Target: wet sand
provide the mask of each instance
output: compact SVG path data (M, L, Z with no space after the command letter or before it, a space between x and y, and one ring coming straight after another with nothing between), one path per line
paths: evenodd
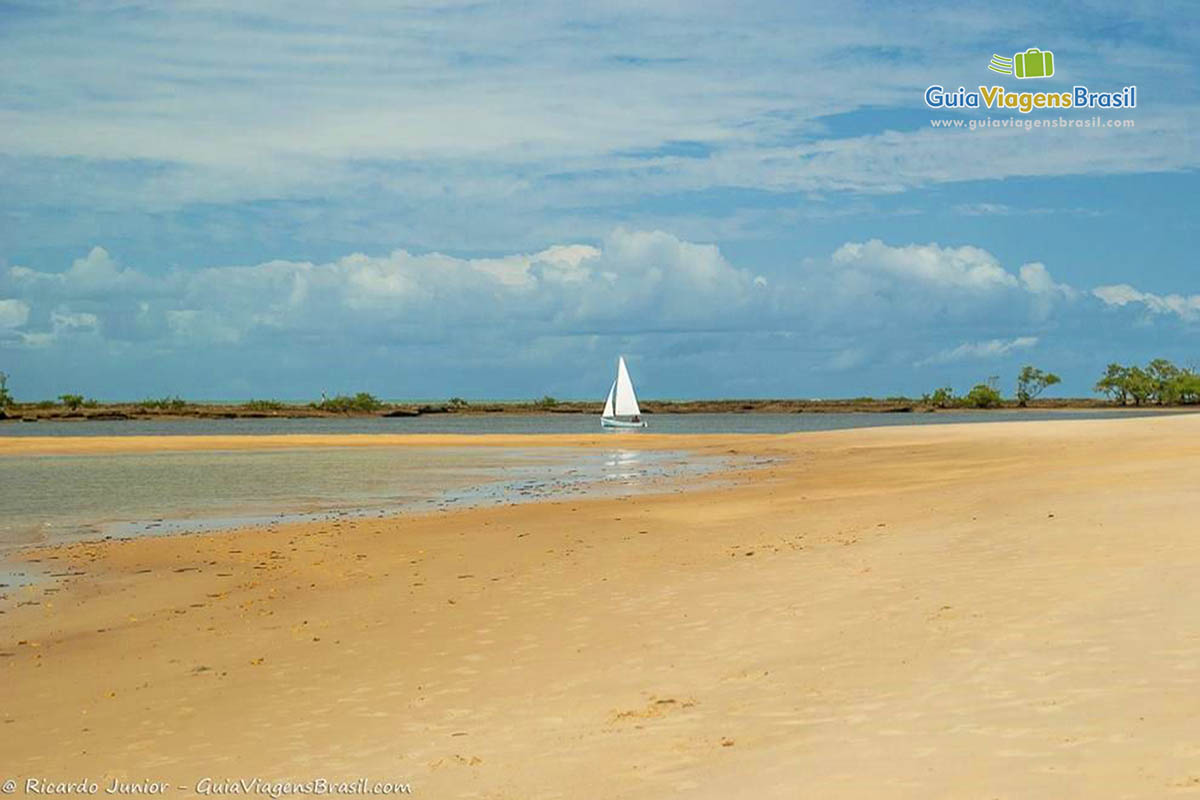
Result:
M1200 416L865 429L781 436L625 436L628 446L777 456L778 463L691 491L623 499L572 500L380 520L315 523L213 534L72 545L31 554L58 582L12 591L0 619L0 777L165 779L188 786L200 777L405 780L419 797L583 797L1157 797L1200 792ZM0 441L0 452L117 452L132 447L262 447L265 442L165 442L163 437ZM418 437L338 437L340 444L462 444L612 446L613 437Z

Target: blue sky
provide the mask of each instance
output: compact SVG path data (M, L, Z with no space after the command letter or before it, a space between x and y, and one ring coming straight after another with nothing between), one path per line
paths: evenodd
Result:
M960 390L995 374L1007 389L1024 362L1060 372L1059 394L1086 395L1108 360L1200 362L1200 288L1196 279L1200 17L1191 3L980 4L770 3L618 3L570 9L561 4L351 2L346 4L196 2L147 4L115 2L0 2L0 368L21 400L74 392L115 400L177 393L191 398L308 397L363 389L390 398L602 397L618 352L626 355L642 394L652 397L914 395L948 382ZM1125 128L934 130L930 119L1014 118L1015 111L931 111L922 99L929 84L1039 91L1138 89L1138 108L1100 114L1135 123ZM987 71L988 59L1034 47L1055 52L1055 76L1022 81ZM1096 112L1030 113L1029 119L1088 119Z

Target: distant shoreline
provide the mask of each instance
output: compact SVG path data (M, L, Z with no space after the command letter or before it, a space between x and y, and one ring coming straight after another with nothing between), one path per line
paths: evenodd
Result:
M375 410L330 411L307 404L276 403L267 410L253 403L237 405L206 403L189 403L165 408L136 403L100 403L73 409L62 405L18 404L0 410L0 422L161 420L224 419L283 419L409 417L446 414L467 416L557 414L600 415L602 403L585 401L556 401L552 404L536 402L517 402L386 404ZM939 407L910 398L857 398L822 400L786 399L743 399L668 401L643 400L641 407L644 414L757 413L924 413L960 411L961 407ZM1188 410L1186 405L1122 405L1106 399L1064 398L1035 400L1022 407L1015 401L1005 401L994 411L1159 410Z

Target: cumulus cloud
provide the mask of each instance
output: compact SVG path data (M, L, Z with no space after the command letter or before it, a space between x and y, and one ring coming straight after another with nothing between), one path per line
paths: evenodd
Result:
M1122 307L1130 305L1139 305L1152 314L1173 314L1187 321L1193 321L1200 317L1200 294L1188 295L1175 294L1161 295L1141 291L1128 284L1119 284L1101 286L1094 289L1091 293L1110 307Z
M864 327L898 317L955 320L964 325L1007 320L1023 326L1048 319L1057 306L1073 302L1077 295L1070 286L1055 281L1043 263L1027 263L1014 272L1006 269L992 253L975 246L943 246L935 243L892 246L875 239L844 244L834 252L827 266L831 271L828 287L818 292L826 298L815 314L853 313Z
M1037 262L1031 262L1021 266L1019 272L1020 280L1025 289L1034 294L1051 296L1057 295L1067 298L1075 297L1075 291L1070 285L1055 282L1044 264Z
M877 239L845 243L823 259L806 260L766 277L738 267L714 244L691 242L666 232L617 229L596 243L561 243L531 252L473 258L398 250L382 254L354 253L328 262L275 260L254 264L157 271L126 266L99 247L58 273L14 267L1 274L0 345L10 352L23 349L49 366L72 354L91 353L92 363L114 365L139 358L152 369L200 375L243 362L243 385L251 385L268 363L293 372L296 383L309 386L313 376L356 368L370 375L410 370L495 370L501 365L544 364L562 372L586 353L624 352L662 359L659 368L712 370L721 362L726 382L744 392L786 393L785 376L800 373L853 375L888 364L893 370L1001 358L1035 347L1060 329L1096 330L1095 315L1109 305L1135 305L1187 319L1200 308L1197 298L1150 295L1124 285L1084 292L1056 279L1040 261L1009 267L981 247L928 244L889 245ZM702 383L685 370L676 380ZM994 338L976 340L982 329Z
M1043 319L1050 315L1056 302L1063 300L1071 301L1077 298L1078 292L1068 284L1056 282L1045 265L1039 262L1032 262L1020 266L1019 276L1022 287L1032 296L1032 308L1036 317Z
M951 363L958 361L999 358L1017 351L1032 348L1038 344L1039 337L1024 336L1011 339L994 339L976 342L967 342L950 349L943 350L929 357L916 362L916 366Z
M97 314L73 311L68 306L60 306L49 312L49 330L22 332L22 340L25 345L34 348L46 348L59 343L78 344L79 338L98 337L101 331L101 320Z
M86 256L74 260L69 269L59 273L49 273L36 271L20 266L9 268L9 277L15 286L31 293L52 293L58 296L85 297L106 297L118 292L147 292L153 289L153 281L133 270L122 268L103 247L96 246L92 248Z
M15 328L24 325L28 320L30 308L28 304L18 299L0 299L0 328Z
M989 319L1000 325L1024 325L1046 317L1058 304L1074 302L1079 294L1035 261L1010 272L989 252L978 247L929 244L889 245L877 239L843 244L827 258L768 278L733 265L715 245L687 241L669 233L618 228L596 244L557 244L532 253L475 258L397 250L383 255L353 254L327 262L274 260L256 264L148 273L123 265L99 246L58 274L12 266L0 289L18 297L0 306L7 325L30 325L28 342L42 345L68 335L96 334L111 340L223 345L308 336L346 342L447 342L453 339L514 337L767 331L864 332L901 321L916 332L946 320L965 326ZM845 369L865 359L859 343L851 341L830 363Z
M58 332L75 331L95 331L99 326L99 319L97 315L85 312L72 312L69 308L62 307L52 312L50 318L53 329Z
M35 299L92 303L83 311L57 306L46 316L52 334L99 329L103 325L110 336L133 339L158 336L179 341L235 344L255 335L318 332L351 340L400 335L433 340L480 329L579 334L592 331L701 330L747 327L756 317L754 310L766 300L766 279L731 265L714 245L690 243L664 232L617 229L599 247L579 244L553 246L535 253L492 258L460 258L437 253L417 255L400 249L384 256L354 254L325 263L283 261L172 272L156 277L120 266L100 247L62 273L47 273L16 266L9 271L9 285ZM29 305L16 299L8 316L25 323Z
M902 279L942 288L962 289L983 292L999 288L1009 288L1017 286L1017 279L998 264L994 256L982 249L970 246L944 248L934 243L897 247L889 246L876 239L863 243L846 243L833 254L833 263L850 267L864 267L890 274Z

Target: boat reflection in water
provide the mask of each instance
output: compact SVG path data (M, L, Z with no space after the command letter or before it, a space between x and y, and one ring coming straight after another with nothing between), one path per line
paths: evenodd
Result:
M641 476L644 459L639 451L633 450L606 451L603 467L605 480L632 480Z

